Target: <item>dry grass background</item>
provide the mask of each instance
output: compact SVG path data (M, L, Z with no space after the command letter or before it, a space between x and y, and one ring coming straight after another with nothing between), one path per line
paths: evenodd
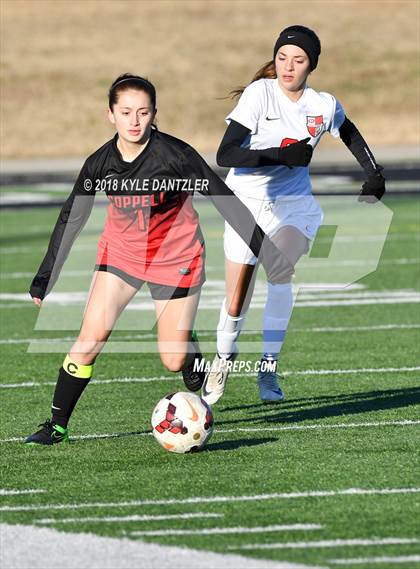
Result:
M105 119L107 87L118 74L128 71L147 76L156 84L158 91L158 120L160 128L190 142L201 152L215 151L224 130L223 118L234 104L229 100L217 100L236 86L247 83L258 67L270 58L275 39L283 27L297 22L312 27L319 33L322 44L320 63L310 82L313 87L333 93L342 103L346 111L373 145L419 143L419 0L382 1L318 0L309 1L233 0L155 0L1 0L1 120L2 156L9 158L87 155L111 137L113 131Z

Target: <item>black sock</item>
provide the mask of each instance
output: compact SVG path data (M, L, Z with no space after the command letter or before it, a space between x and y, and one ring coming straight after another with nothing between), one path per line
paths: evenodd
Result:
M64 428L66 428L71 415L76 404L90 380L90 378L81 378L75 377L70 374L61 367L59 371L59 374L54 394L52 406L52 421Z

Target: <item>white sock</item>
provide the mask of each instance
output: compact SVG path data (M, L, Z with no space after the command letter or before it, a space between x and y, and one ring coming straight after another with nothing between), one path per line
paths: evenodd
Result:
M224 299L221 308L218 326L217 327L217 351L220 357L228 359L236 349L235 343L238 338L245 320L246 312L237 317L231 316L226 309L226 299Z
M267 299L264 311L263 322L263 359L272 360L277 360L279 354L282 346L293 308L293 295L291 283L281 284L272 284L268 283Z

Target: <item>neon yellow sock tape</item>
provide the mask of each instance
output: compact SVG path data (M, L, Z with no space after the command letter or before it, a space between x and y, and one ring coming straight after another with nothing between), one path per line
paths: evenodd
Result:
M93 369L93 364L89 365L85 365L77 363L73 360L67 355L63 363L63 369L67 372L74 377L82 379L89 379L92 377Z

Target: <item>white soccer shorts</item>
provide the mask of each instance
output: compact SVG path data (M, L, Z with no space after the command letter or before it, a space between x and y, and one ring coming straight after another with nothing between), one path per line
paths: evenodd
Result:
M286 196L277 198L273 200L260 200L236 194L239 199L247 206L259 226L271 237L283 226L294 226L303 233L309 240L313 240L323 220L323 210L312 195L304 196ZM257 264L257 259L247 245L226 221L224 235L224 250L226 258L233 262L252 265Z

